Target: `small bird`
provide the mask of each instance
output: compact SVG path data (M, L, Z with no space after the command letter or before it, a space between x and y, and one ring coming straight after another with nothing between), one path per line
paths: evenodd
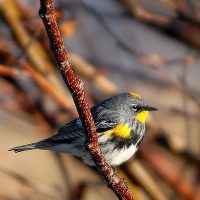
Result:
M149 105L142 99L140 95L134 92L127 93L121 93L117 95L110 98L91 108L91 112L94 120L97 133L98 139L101 149L105 156L106 161L113 166L117 166L126 161L136 152L143 138L145 131L145 122L149 111L153 111L157 109ZM68 123L58 130L57 134L51 137L38 142L21 146L15 147L10 149L10 151L18 152L35 149L49 150L57 152L69 153L81 158L86 164L90 165L94 165L91 157L86 147L85 132L81 119L76 119Z

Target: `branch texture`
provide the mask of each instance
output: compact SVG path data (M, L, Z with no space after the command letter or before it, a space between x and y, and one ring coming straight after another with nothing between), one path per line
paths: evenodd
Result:
M88 105L85 99L84 89L82 81L77 79L71 67L71 63L69 61L66 49L64 46L64 43L59 30L57 24L54 14L53 0L40 0L41 6L40 4L40 9L39 14L42 19L46 29L49 39L51 48L57 62L57 64L65 82L71 93L75 103L76 107L85 129L85 134L87 142L87 146L90 153L97 168L104 178L109 188L113 190L120 200L132 200L134 199L131 193L128 189L126 184L120 176L116 172L105 160L104 156L101 152L98 140L97 134L92 116Z

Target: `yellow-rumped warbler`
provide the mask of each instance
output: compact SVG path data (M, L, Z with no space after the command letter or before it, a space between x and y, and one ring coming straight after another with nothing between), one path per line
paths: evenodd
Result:
M145 121L149 111L157 110L155 108L150 106L136 93L131 92L129 93L122 93L108 99L95 106L91 110L95 124L101 149L105 156L105 159L112 165L118 165L129 159L136 151L141 142L144 135L145 129ZM94 164L88 151L85 144L85 138L84 129L82 123L80 119L75 119L59 129L57 134L51 137L41 141L34 143L12 148L11 151L18 152L35 149L51 150L57 152L70 153L77 156L82 158L84 162L90 165L94 165Z

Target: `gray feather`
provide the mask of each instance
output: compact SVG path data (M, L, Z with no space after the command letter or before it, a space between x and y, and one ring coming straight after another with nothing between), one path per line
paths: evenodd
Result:
M14 151L16 153L24 151L31 150L36 148L36 144L35 146L36 143L31 143L33 144L29 144L16 147L10 149L7 151Z

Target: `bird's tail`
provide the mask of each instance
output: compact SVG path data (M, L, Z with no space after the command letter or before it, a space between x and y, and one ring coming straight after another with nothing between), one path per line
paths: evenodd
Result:
M37 148L36 143L31 143L33 144L21 145L23 146L14 147L8 150L8 151L12 151L16 153L29 150L36 149Z

